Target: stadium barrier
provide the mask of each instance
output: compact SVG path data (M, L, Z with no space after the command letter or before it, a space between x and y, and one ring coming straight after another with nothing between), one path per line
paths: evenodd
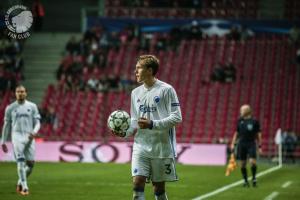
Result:
M122 163L127 163L131 161L132 143L130 142L113 142L109 143L89 142L62 142L40 142L36 143L36 154L35 156L37 161L50 162L100 162L105 163L109 162ZM192 165L226 165L226 145L220 144L197 144L181 143L177 145L177 159L178 163ZM5 154L0 150L0 161L14 161L14 157L11 143L8 143L9 153Z

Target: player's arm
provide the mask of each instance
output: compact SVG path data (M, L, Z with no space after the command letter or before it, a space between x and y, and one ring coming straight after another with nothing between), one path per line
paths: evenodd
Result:
M39 131L41 127L40 118L41 118L37 108L38 107L34 106L33 113L33 121L34 127L32 132L29 136L31 139L34 138L38 137L38 131Z
M257 144L259 151L259 153L262 153L262 135L261 131L259 132L258 132L256 140L257 140Z
M6 107L4 121L3 129L2 129L1 146L4 153L8 152L8 151L7 147L5 143L7 140L8 134L10 133L11 129L11 116L9 107Z
M169 88L166 93L165 100L166 106L170 106L171 107L170 109L171 111L169 116L163 119L158 120L154 120L150 121L150 129L165 129L174 127L177 124L181 122L182 122L182 118L180 106L178 98L174 88Z
M235 131L232 139L231 146L230 145L232 152L234 149L234 148L237 138L237 131Z
M257 120L257 131L256 140L259 151L259 153L262 153L262 134L260 126L260 124Z

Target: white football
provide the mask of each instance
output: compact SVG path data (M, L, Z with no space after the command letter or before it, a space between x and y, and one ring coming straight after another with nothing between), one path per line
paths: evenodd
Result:
M130 115L125 111L122 110L118 110L113 112L109 115L107 122L108 126L117 136L124 137L126 132L128 129L130 125Z

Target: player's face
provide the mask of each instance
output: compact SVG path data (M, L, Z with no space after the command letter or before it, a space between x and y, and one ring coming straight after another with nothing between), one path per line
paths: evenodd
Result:
M27 96L26 89L23 87L19 87L16 89L15 96L16 94L16 99L19 101L24 101L25 100Z
M152 76L152 70L150 69L148 69L139 62L138 61L136 65L135 72L136 78L138 83L141 83L148 79Z

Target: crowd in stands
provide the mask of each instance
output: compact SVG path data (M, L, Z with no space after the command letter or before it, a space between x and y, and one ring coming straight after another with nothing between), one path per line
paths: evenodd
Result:
M109 74L105 73L105 69L113 63L107 63L108 52L111 48L117 51L122 44L132 41L135 38L139 37L138 33L134 33L134 27L126 27L121 33L113 32L109 33L100 26L95 27L86 31L82 39L78 40L75 36L71 37L65 47L66 55L63 59L57 71L56 76L60 86L67 90L76 91L84 91L103 92L112 91L129 90L136 85L133 78L129 77L120 77L119 75Z
M211 81L214 82L227 83L231 83L235 81L236 79L236 69L232 63L230 62L223 64L219 62L213 70L213 71L211 74Z
M132 43L137 49L146 52L173 51L177 51L179 45L182 40L191 41L199 41L205 38L209 37L202 29L201 25L197 21L193 21L189 24L184 26L175 26L167 33L151 33L141 32L139 25L129 25L119 32L109 32L99 25L92 28L86 31L81 39L78 39L74 36L70 38L65 48L66 55L62 60L57 72L56 76L60 86L67 90L76 91L91 91L96 92L119 91L125 90L129 91L136 86L135 77L122 77L118 74L107 74L105 70L113 65L113 63L108 63L108 59L110 50L118 51L121 45ZM213 71L211 72L210 81L215 82L226 83L235 82L236 78L236 69L231 62L225 64L218 63ZM253 31L244 26L233 26L223 37L230 41L245 41L255 36ZM291 41L297 42L299 37L299 31L294 27L289 37ZM300 58L297 57L297 63Z
M18 83L22 80L24 79L24 61L22 57L22 51L23 45L21 41L12 39L8 36L5 30L0 30L0 94L8 90L13 90Z
M56 112L54 108L50 106L46 108L39 108L39 112L41 116L41 123L44 124L50 124L50 125L54 127L52 128L57 128L58 124L58 120Z

